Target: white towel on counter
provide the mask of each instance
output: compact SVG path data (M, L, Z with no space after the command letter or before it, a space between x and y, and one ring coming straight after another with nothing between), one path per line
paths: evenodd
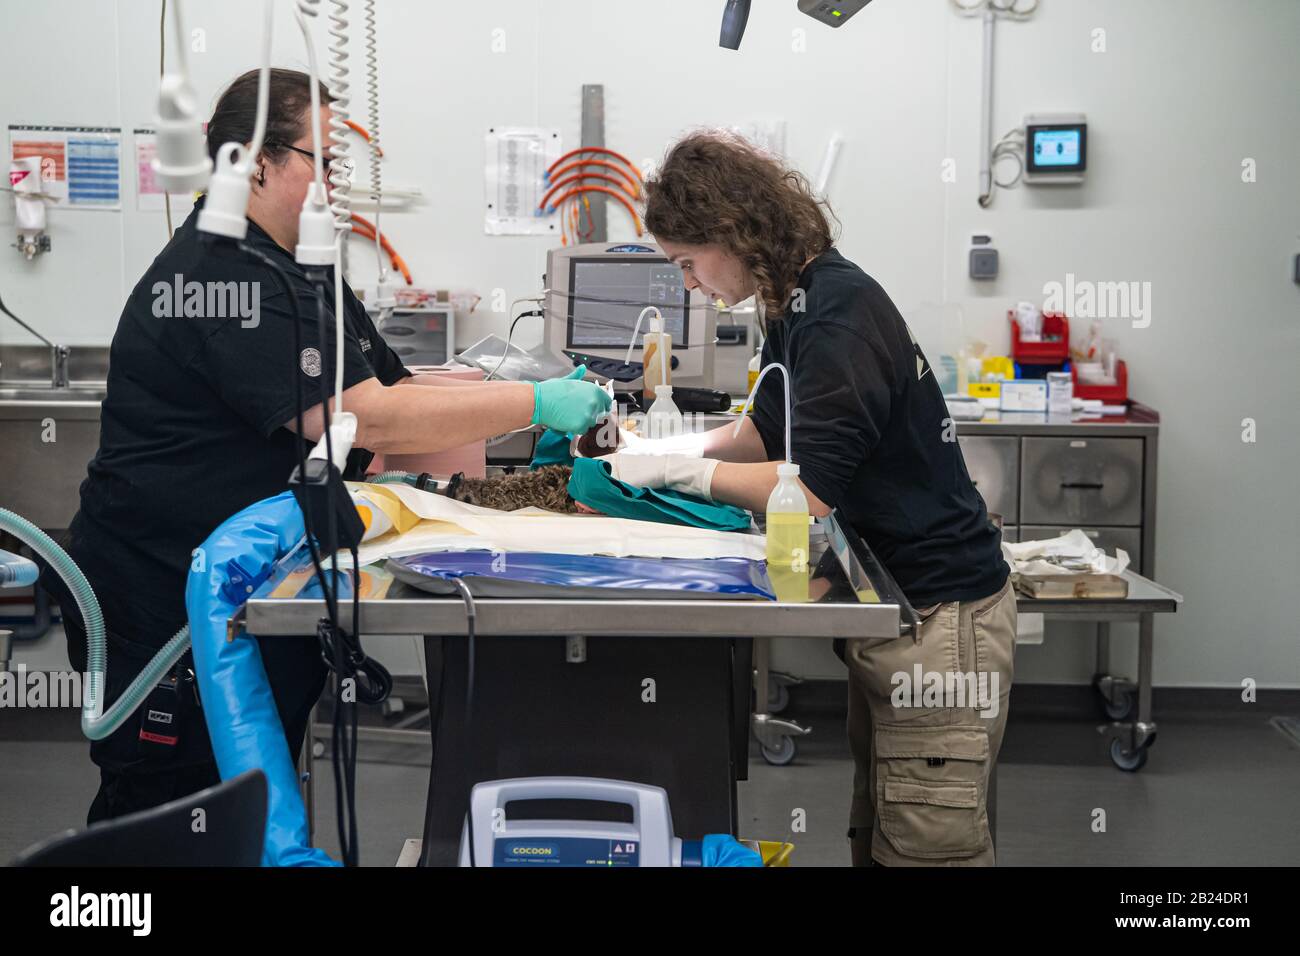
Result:
M1131 562L1126 550L1117 549L1115 557L1109 556L1094 544L1091 538L1081 529L1073 529L1055 538L1011 543L1002 541L1003 556L1014 572L1025 574L1074 574L1078 573L1121 574Z

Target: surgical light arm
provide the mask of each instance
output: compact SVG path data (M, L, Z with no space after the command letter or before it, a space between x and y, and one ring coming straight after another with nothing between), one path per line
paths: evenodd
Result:
M829 26L838 28L868 5L872 0L798 0L798 10ZM746 29L752 0L728 0L724 9L719 45L725 49L738 50Z

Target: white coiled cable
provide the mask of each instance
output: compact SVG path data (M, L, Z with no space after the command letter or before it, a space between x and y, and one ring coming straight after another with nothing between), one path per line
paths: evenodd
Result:
M332 190L330 207L336 221L336 228L341 232L351 231L351 199L350 195L352 172L348 134L350 92L347 43L348 37L348 0L331 0L331 9L328 15L329 53L329 76L327 83L331 99L330 139L332 156L329 177Z
M380 131L375 0L365 0L364 21L365 67L367 83L367 102L371 187L371 195L376 203L375 218L375 248L379 287L382 288L388 277L388 271L385 267L381 241L380 223L382 210L382 176L380 158Z

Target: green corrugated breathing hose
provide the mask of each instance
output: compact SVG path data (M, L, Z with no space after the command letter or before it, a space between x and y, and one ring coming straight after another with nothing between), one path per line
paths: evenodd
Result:
M104 677L106 670L106 642L103 618L99 603L87 579L63 548L38 527L13 512L0 508L0 529L13 535L30 547L54 569L68 586L76 602L86 629L88 641L88 662L83 691L81 725L84 735L91 740L100 740L114 732L136 709L183 655L191 643L188 623L168 641L108 710L104 711Z
M391 484L404 483L413 485L418 478L418 475L398 470L391 470L374 475L369 478L369 483L380 484Z

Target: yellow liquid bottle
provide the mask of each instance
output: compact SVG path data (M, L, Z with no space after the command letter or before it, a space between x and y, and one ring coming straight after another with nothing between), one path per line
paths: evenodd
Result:
M664 330L662 320L656 317L651 320L651 331L643 336L643 378L646 395L653 395L655 387L662 385L671 385L672 336Z
M804 602L808 601L809 559L809 508L805 494L796 479L799 471L798 465L787 462L778 465L778 482L769 499L766 512L766 549L768 573L778 600L784 602Z

